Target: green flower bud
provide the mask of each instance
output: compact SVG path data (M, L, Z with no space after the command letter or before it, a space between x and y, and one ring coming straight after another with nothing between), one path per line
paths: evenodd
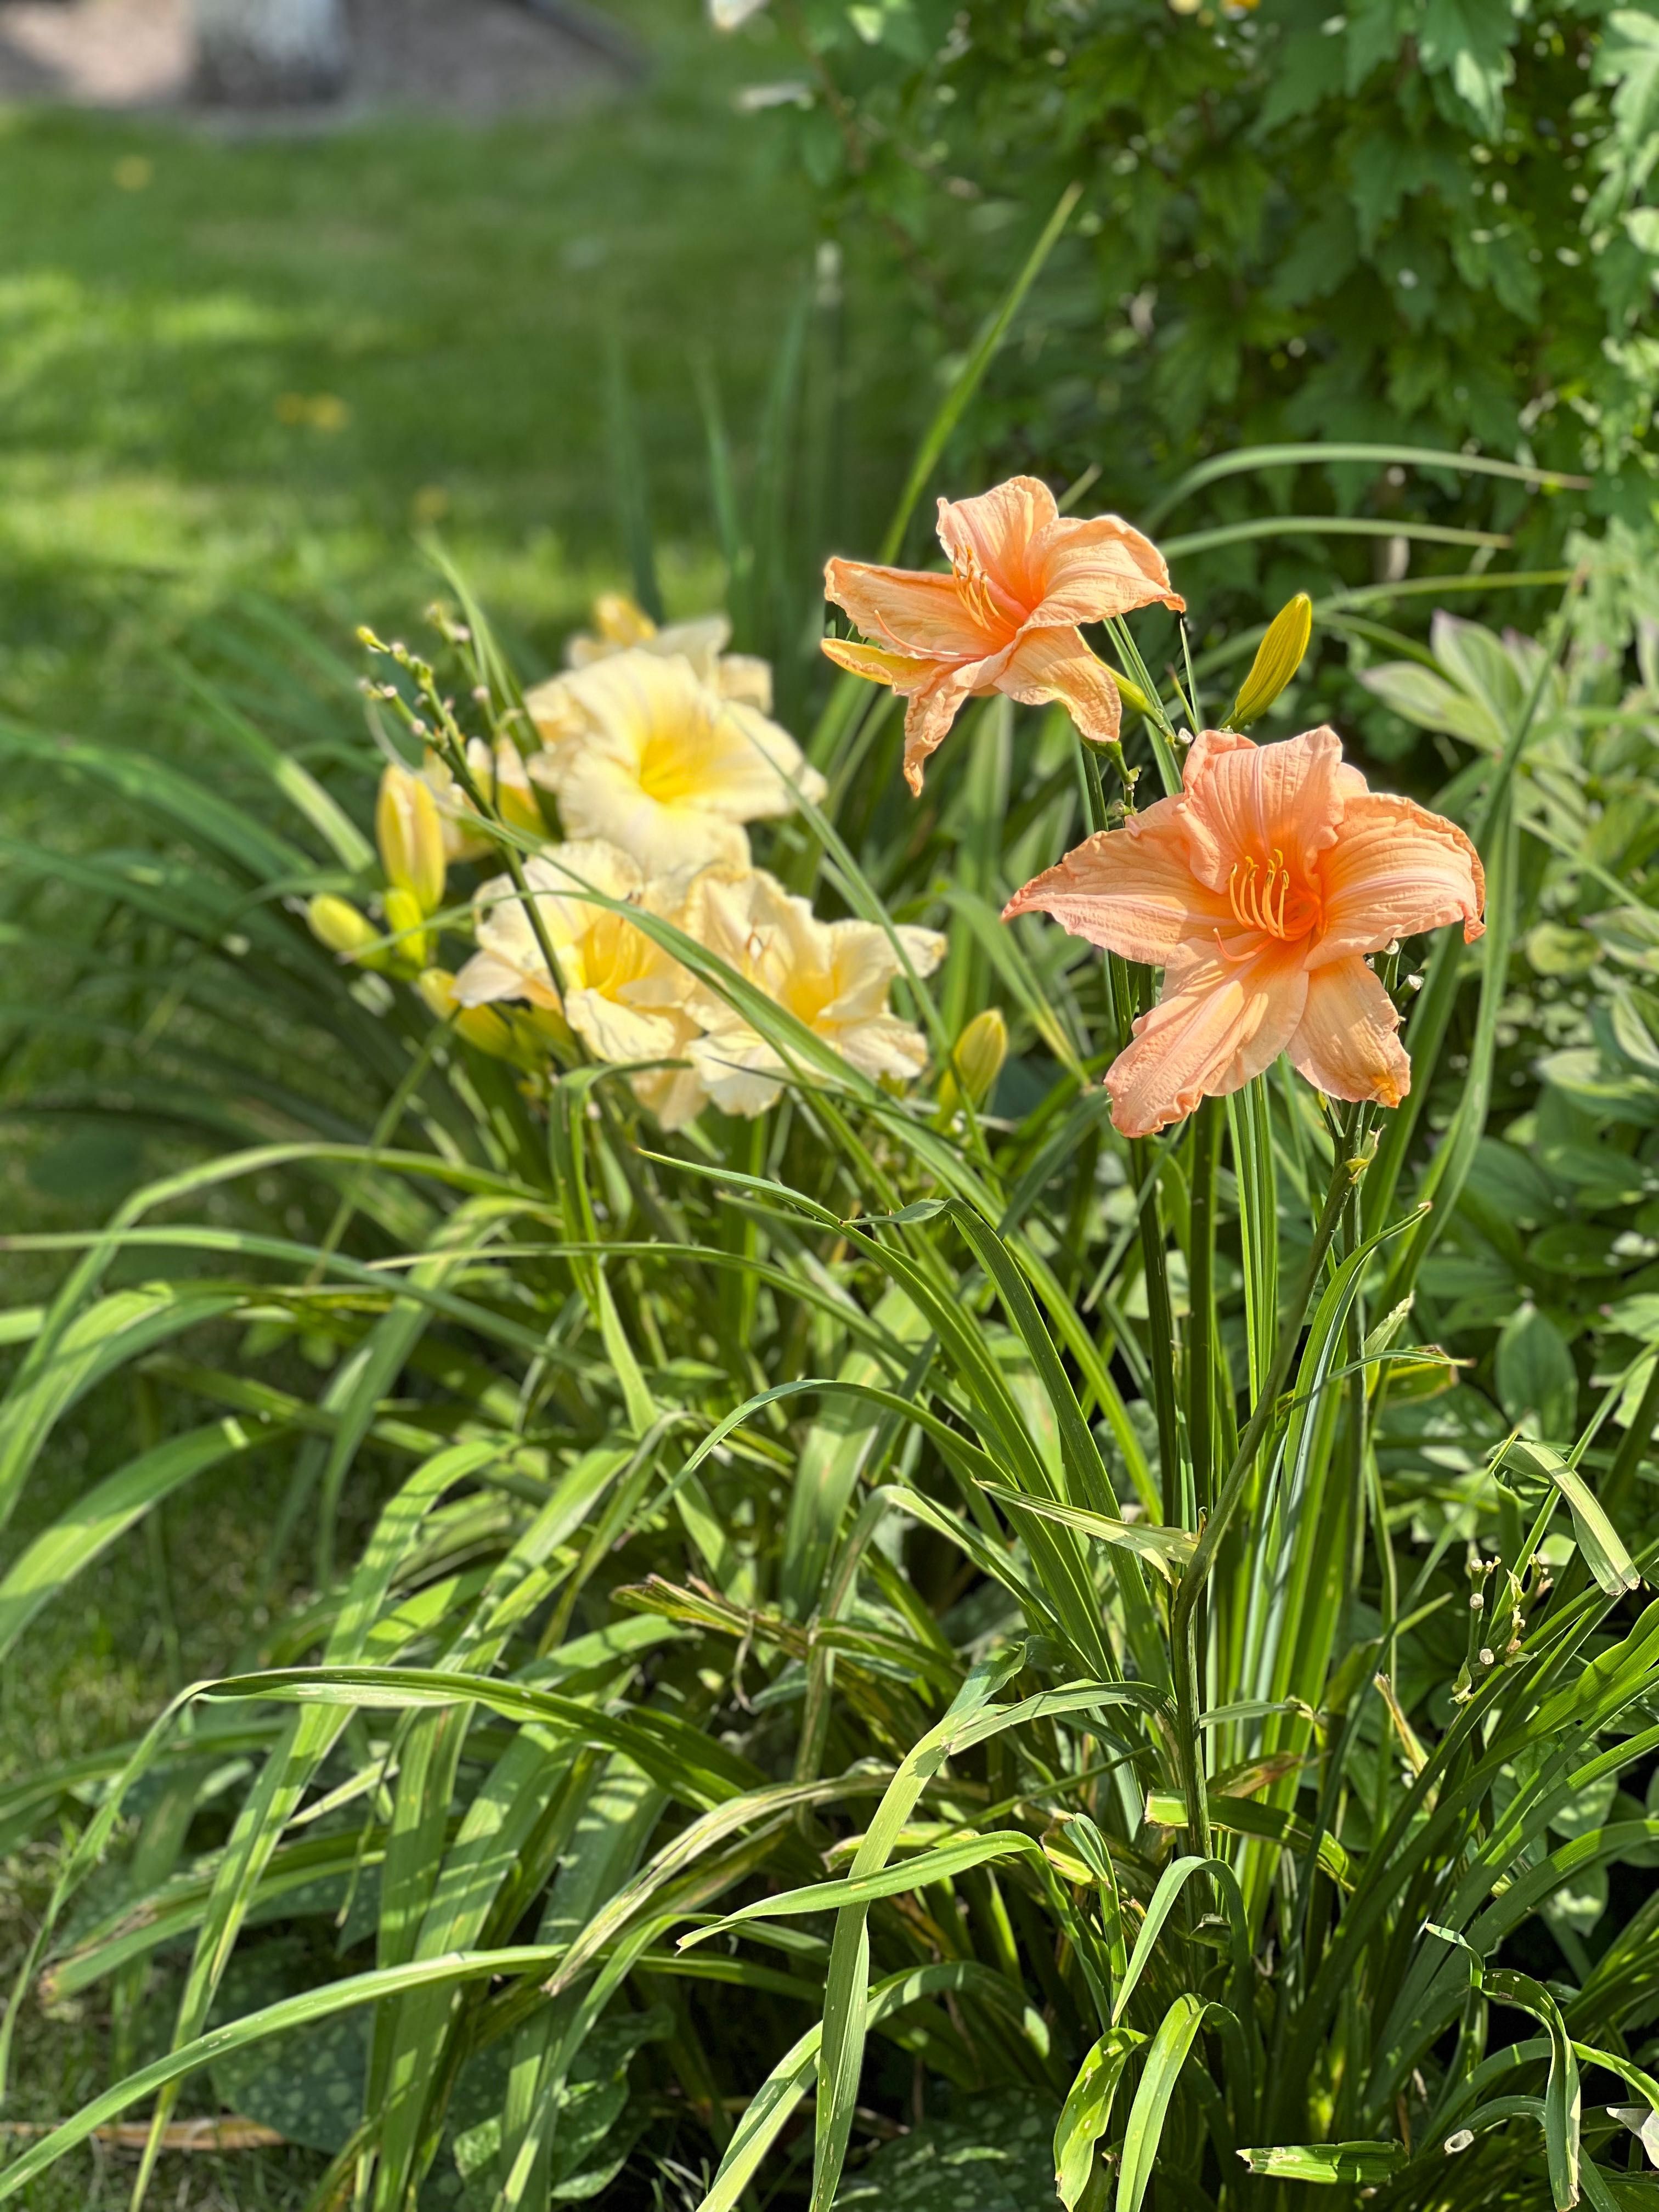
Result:
M414 895L404 888L393 888L385 892L382 902L389 935L397 940L388 950L389 959L399 967L425 968L428 961L428 933L423 927L424 911Z
M326 947L342 957L369 968L384 968L387 963L386 951L380 945L380 933L358 908L344 899L330 893L314 896L307 906L307 920L313 935Z
M1282 609L1269 625L1227 719L1229 726L1240 730L1267 711L1292 680L1305 654L1312 634L1312 603L1307 593L1297 594Z
M447 969L432 966L422 970L415 986L436 1019L453 1023L456 1034L474 1048L494 1058L523 1064L522 1045L510 1018L494 1006L459 1006L454 995L454 974Z
M963 1094L978 1108L991 1093L1006 1059L1008 1042L1007 1024L1000 1009L993 1006L976 1015L963 1028L952 1053L952 1065L945 1071L939 1090L940 1117L947 1121L958 1109Z
M1132 709L1145 714L1151 714L1154 710L1154 703L1137 684L1120 672L1113 670L1112 678L1124 703Z
M422 915L432 914L443 902L446 875L443 826L432 791L421 777L401 767L389 764L383 773L376 807L375 829L383 865L388 883L416 901Z

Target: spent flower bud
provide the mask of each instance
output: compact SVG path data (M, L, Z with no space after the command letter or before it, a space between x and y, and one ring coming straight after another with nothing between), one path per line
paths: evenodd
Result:
M1312 634L1312 603L1308 594L1299 593L1283 608L1269 625L1227 720L1232 727L1241 729L1268 710L1292 680L1305 654Z
M433 912L443 902L446 872L443 828L432 791L422 779L400 765L389 764L383 773L376 808L376 834L386 875L395 890L410 895L423 916Z

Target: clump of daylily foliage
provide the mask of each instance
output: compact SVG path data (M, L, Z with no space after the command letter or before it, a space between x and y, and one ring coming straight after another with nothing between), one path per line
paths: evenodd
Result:
M192 1413L67 1509L0 1577L0 1651L148 1503L252 1453L310 1544L309 1584L235 1673L183 1686L142 1741L0 1794L3 1832L67 1839L24 1938L13 2005L113 1990L115 2083L0 2168L0 2199L146 2104L142 2203L187 2083L319 2155L307 2212L647 2208L1058 2207L1072 2212L1265 2212L1292 2182L1373 2212L1644 2212L1659 2157L1659 1615L1652 1474L1659 1407L1659 933L1649 894L1659 633L1638 632L1639 688L1571 629L1579 576L1539 641L1437 615L1426 650L1368 614L1364 640L1418 655L1358 672L1444 740L1451 780L1422 799L1373 789L1329 726L1256 739L1265 715L1291 724L1316 610L1299 594L1256 635L1188 649L1182 594L1149 538L1023 477L939 508L942 568L828 563L830 694L810 734L775 719L769 673L714 617L661 629L609 598L559 673L522 690L480 616L439 612L447 672L378 639L351 805L276 753L292 841L216 802L203 839L250 856L230 896L181 912L236 917L233 1004L303 1042L247 1111L313 1110L135 1193L85 1247L50 1308L7 1319L24 1352L0 1406L0 1481L21 1481L77 1384L129 1360ZM109 1269L156 1244L245 1271L105 1287ZM309 1200L257 1234L234 1225L266 1181ZM136 2015L157 1990L175 2000L168 2051L142 2055Z

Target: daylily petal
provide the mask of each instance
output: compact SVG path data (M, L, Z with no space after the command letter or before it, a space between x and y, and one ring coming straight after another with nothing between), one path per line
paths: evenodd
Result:
M688 1053L698 1077L715 1104L723 1111L751 1118L772 1106L781 1094L786 1070L771 1047L752 1028L728 1015L725 1026L712 1028L689 1045Z
M1086 520L1060 518L1048 526L1034 553L1042 570L1042 592L1035 618L1047 627L1108 620L1159 601L1176 612L1184 610L1185 600L1172 589L1167 564L1152 542L1115 515L1105 515Z
M919 796L922 789L926 763L948 734L961 708L975 690L975 678L985 664L976 662L961 669L946 667L934 679L915 690L908 702L904 726L903 775L913 793Z
M1403 797L1367 793L1345 800L1339 840L1322 859L1324 930L1308 962L1312 969L1381 949L1393 941L1462 920L1466 943L1483 934L1484 876L1479 856L1467 836L1453 823Z
M1304 1077L1328 1096L1351 1101L1371 1100L1389 1108L1396 1106L1410 1089L1410 1062L1396 1036L1400 1018L1377 976L1355 955L1318 968L1309 975L1307 996L1300 1023L1287 1048L1293 1063Z
M1328 726L1260 747L1238 733L1206 731L1194 738L1185 765L1183 785L1195 874L1216 889L1224 889L1236 863L1254 860L1265 866L1277 852L1299 880L1311 882L1317 857L1336 842L1343 803L1336 785L1341 764L1340 739Z
M825 596L842 607L865 635L878 639L903 653L955 661L981 659L1005 640L980 619L962 598L955 575L898 569L831 557L825 565Z
M1033 611L1043 598L1045 577L1038 545L1058 518L1056 504L1049 488L1039 479L1023 476L1010 478L985 494L954 503L941 498L938 503L938 536L954 568L988 585L997 610L1017 625Z
M1308 995L1308 980L1296 950L1269 943L1246 961L1231 963L1218 953L1193 963L1157 1006L1135 1022L1133 1040L1106 1073L1114 1124L1126 1137L1145 1137L1191 1113L1205 1096L1222 1097L1239 1089L1272 1063L1297 1031Z
M896 927L896 933L917 976L924 978L931 975L940 966L947 953L949 940L943 933L915 925L901 924Z
M829 659L848 672L888 685L899 696L909 696L938 677L940 665L936 659L903 655L860 641L827 637L821 641L821 649Z
M1236 927L1225 896L1200 883L1191 872L1183 802L1166 798L1130 818L1121 829L1097 833L1018 892L1004 910L1004 920L1034 910L1049 914L1073 934L1146 965L1166 965L1188 939Z
M480 951L465 963L453 979L453 994L455 1004L466 1009L502 1000L526 999L544 1006L557 1006L557 996L546 983L544 965L539 978L532 977L494 954Z
M612 1063L678 1056L684 1040L684 1026L667 1013L647 1013L622 1004L595 988L569 991L564 1003L565 1019L598 1059Z
M884 1076L905 1082L921 1073L928 1058L927 1044L917 1029L891 1014L882 1014L829 1032L829 1039L851 1066L874 1081Z
M552 786L564 828L574 839L605 839L636 855L644 867L653 872L694 862L744 866L749 860L749 842L742 827L725 814L701 807L668 806L641 787L636 769L595 750L574 751L566 747L537 778Z
M1121 729L1121 698L1110 671L1089 649L1074 627L1029 629L1019 640L997 681L997 688L1023 704L1041 705L1056 702L1064 704L1081 734L1097 742L1115 742Z
M695 1068L670 1068L640 1073L629 1079L635 1096L666 1132L674 1133L694 1120L708 1101L708 1094Z

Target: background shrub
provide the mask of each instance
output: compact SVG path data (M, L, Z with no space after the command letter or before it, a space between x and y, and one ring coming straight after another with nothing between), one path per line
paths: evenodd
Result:
M1584 491L1538 501L1513 483L1479 485L1362 462L1287 470L1268 480L1283 513L1333 511L1399 526L1453 522L1514 533L1521 565L1548 566L1585 515L1650 520L1655 342L1641 325L1659 262L1659 216L1650 187L1659 143L1659 14L1649 7L1514 8L1499 0L1290 0L1175 13L1139 0L801 1L744 25L769 70L791 40L806 67L786 125L836 227L878 226L905 263L927 343L942 355L960 349L1047 210L1073 179L1085 186L1081 213L1043 280L1027 337L980 423L1000 459L1068 479L1096 467L1098 500L1148 521L1176 508L1168 495L1194 463L1236 447L1320 439L1472 447L1590 477ZM1270 586L1276 556L1247 538L1207 556L1213 586ZM1260 512L1256 486L1218 483L1176 528ZM1400 551L1325 538L1323 564L1352 582Z

